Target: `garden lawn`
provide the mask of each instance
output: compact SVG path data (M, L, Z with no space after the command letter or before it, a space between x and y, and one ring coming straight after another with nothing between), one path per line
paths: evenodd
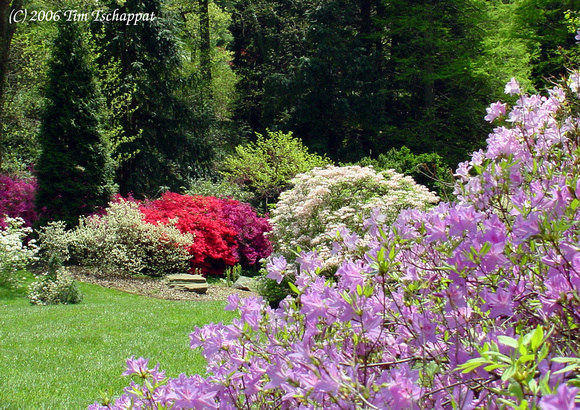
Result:
M31 306L25 298L12 298L0 294L0 409L82 409L98 399L105 389L117 396L128 383L127 378L121 376L127 359L133 355L150 358L150 366L160 362L170 377L177 377L181 372L203 374L206 362L199 353L189 348L189 333L197 326L219 321L230 322L237 313L224 311L226 302L200 302L159 300L107 289L95 285L79 283L84 299L80 305Z

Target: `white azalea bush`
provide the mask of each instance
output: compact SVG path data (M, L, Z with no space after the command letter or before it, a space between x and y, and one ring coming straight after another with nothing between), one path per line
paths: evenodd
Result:
M412 208L422 210L438 202L438 197L423 186L416 183L411 177L403 175L391 170L377 172L372 167L350 166L329 166L322 168L315 168L309 172L297 175L292 181L293 188L283 193L272 213L270 222L273 228L270 236L276 257L283 256L288 262L296 259L296 249L316 250L323 263L322 272L331 273L347 258L362 255L369 247L360 245L359 237L364 240L365 232L363 221L370 217L371 213L380 214L385 224L390 224L398 215L402 209ZM337 246L347 247L338 257Z
M11 288L19 287L22 283L23 278L22 272L29 264L35 260L37 251L34 240L25 243L25 238L32 232L31 228L24 227L24 220L20 218L5 218L6 228L0 228L0 286Z

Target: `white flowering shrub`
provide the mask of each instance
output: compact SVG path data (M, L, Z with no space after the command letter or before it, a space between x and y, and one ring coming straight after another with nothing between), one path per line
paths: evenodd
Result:
M31 304L38 305L73 304L82 302L82 295L75 280L68 270L63 266L51 272L39 275L37 280L29 285L28 297Z
M283 193L271 214L270 222L273 228L270 236L276 256L284 256L287 261L296 260L295 251L298 247L304 250L316 250L323 263L322 272L331 273L346 258L362 255L367 249L358 239L364 237L365 233L363 221L371 216L371 212L379 213L386 224L394 220L402 209L411 208L423 210L438 201L438 197L423 186L416 183L411 177L402 175L392 170L377 172L372 167L350 166L330 166L323 168L316 168L309 172L297 175L292 181L293 188ZM340 257L332 250L339 246L337 239L348 251Z
M23 227L24 221L20 218L5 218L6 228L0 228L0 286L11 288L19 287L22 283L22 272L36 257L37 249L32 239L25 245L25 238L32 232L31 228Z
M70 231L65 231L64 226L53 224L44 229L41 235L41 248L51 254L55 254L63 260L70 258L74 262L84 266L97 266L104 270L156 276L172 272L186 272L189 268L190 256L186 248L193 243L193 235L180 233L178 229L170 225L155 225L143 221L143 216L139 209L139 203L122 200L110 203L104 215L95 215L80 219L78 227Z

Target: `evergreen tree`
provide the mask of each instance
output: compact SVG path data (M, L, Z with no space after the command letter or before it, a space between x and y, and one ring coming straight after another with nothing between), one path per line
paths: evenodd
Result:
M418 153L437 151L452 165L465 158L467 153L481 145L490 129L483 119L485 108L493 92L489 77L473 68L482 53L483 31L479 29L480 22L485 20L482 7L477 7L477 0L452 0L445 2L430 0L260 0L253 1L239 0L233 26L235 57L234 64L240 77L241 110L237 114L255 130L268 128L293 132L311 148L338 161L355 161L368 154L375 156L393 147L408 146Z
M55 39L52 58L49 65L48 80L46 91L47 104L43 115L39 138L41 153L36 168L38 183L36 203L41 225L51 220L64 220L70 227L78 222L79 216L92 213L99 207L107 204L111 194L111 187L107 172L109 168L108 153L100 131L99 114L99 97L83 36L77 25L71 22L61 21L58 27L58 33Z
M9 19L11 13L19 11L23 4L23 0L14 0L11 2L6 0L2 0L0 3L0 120L2 119L4 112L4 105L5 83L8 70L8 64L10 47L13 36L16 30L17 24L10 24ZM0 121L0 169L2 168L4 156L4 130L3 121Z
M164 16L159 0L128 0L123 2L109 1L107 12L117 9L117 14L130 13L145 13L155 18L129 25L124 21L112 21L105 24L99 23L95 25L101 48L99 62L103 76L104 91L111 115L112 140L116 158L119 162L116 178L121 195L133 194L137 198L158 196L164 189L179 190L190 178L204 174L212 157L212 150L205 141L208 129L204 116L195 116L191 108L176 96L181 80L179 51L171 21Z
M531 56L532 80L534 85L537 90L552 86L554 79L560 79L562 75L566 74L567 53L576 46L576 42L568 27L568 22L565 15L568 10L576 11L580 10L580 0L566 0L562 1L550 0L518 0L516 9L515 22L518 29L513 35L519 40L524 41Z

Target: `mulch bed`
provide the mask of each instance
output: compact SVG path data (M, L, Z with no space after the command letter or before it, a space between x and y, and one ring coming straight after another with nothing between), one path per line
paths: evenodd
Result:
M257 295L252 292L235 289L224 285L209 285L208 290L206 294L198 294L194 292L184 291L171 288L161 278L136 277L125 275L120 275L108 273L104 274L95 269L75 266L68 266L69 270L78 281L95 284L108 288L139 295L169 300L215 301L226 301L228 296L234 293L238 294L243 298Z

